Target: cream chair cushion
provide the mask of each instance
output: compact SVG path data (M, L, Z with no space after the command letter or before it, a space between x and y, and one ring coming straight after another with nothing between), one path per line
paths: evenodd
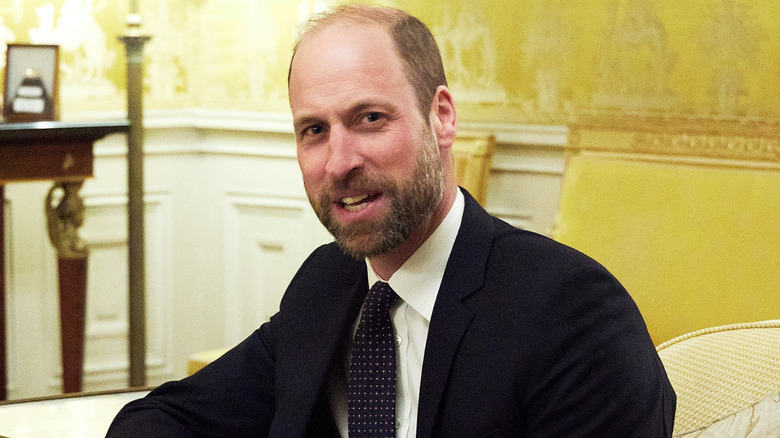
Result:
M682 438L715 438L732 437L757 438L780 437L780 391L741 411L726 417L706 428L681 435L676 435Z
M700 330L671 340L658 346L658 351L677 396L677 409L673 436L698 437L716 436L721 437L780 437L780 319L744 324L735 324Z

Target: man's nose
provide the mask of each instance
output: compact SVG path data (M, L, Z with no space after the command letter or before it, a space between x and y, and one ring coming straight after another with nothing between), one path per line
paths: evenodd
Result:
M343 127L339 126L335 126L331 128L328 139L329 143L329 154L326 166L326 171L333 179L342 179L355 169L362 167L363 163L363 159L359 141L356 136Z

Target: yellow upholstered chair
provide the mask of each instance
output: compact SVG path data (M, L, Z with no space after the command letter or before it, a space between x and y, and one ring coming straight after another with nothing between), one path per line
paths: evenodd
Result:
M187 375L192 375L204 367L224 354L228 350L224 348L216 349L199 352L189 356L188 360Z
M674 436L695 438L700 436L729 438L758 437L780 437L780 320L766 321L722 326L704 329L684 335L664 343L657 348L670 380L677 394L677 409L674 427Z
M456 180L458 184L466 189L481 205L485 206L492 158L496 149L495 137L491 134L463 131L459 131L452 148L454 159Z
M626 118L618 120L592 119L571 126L560 206L553 233L554 238L584 252L603 264L623 283L638 305L656 345L686 333L705 328L729 324L780 318L780 124L765 122Z

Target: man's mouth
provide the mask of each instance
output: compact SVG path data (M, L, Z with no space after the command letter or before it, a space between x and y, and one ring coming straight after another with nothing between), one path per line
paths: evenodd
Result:
M341 207L350 212L354 212L359 211L367 207L370 203L372 201L379 197L379 194L373 194L371 195L362 195L342 198L338 203Z

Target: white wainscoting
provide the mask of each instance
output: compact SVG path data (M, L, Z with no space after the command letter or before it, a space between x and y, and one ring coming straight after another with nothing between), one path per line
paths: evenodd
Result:
M49 384L59 372L59 328L57 296L57 266L55 252L49 245L43 215L43 203L49 187L41 183L23 183L6 186L6 255L7 357L9 380L7 385L9 398L29 394L46 394L50 392Z
M233 345L245 338L274 312L288 282L313 248L331 239L309 207L297 165L289 115L189 110L183 111L149 112L146 116L145 177L145 229L147 316L147 380L151 386L185 375L187 356L194 352ZM57 394L60 390L59 325L55 254L46 237L43 202L49 183L25 183L6 186L6 228L9 389L10 399ZM115 134L96 145L95 177L82 188L88 215L81 234L90 248L84 390L121 388L127 386L127 246L125 137ZM461 128L495 133L498 142L486 204L488 211L514 225L543 233L551 229L558 206L567 132L564 127L476 124L461 124ZM122 114L80 114L78 118L119 118Z
M229 193L227 201L225 247L225 279L227 338L230 344L240 341L275 313L284 290L300 265L316 245L330 240L322 227L317 222L305 197L293 198L283 198L260 194Z

